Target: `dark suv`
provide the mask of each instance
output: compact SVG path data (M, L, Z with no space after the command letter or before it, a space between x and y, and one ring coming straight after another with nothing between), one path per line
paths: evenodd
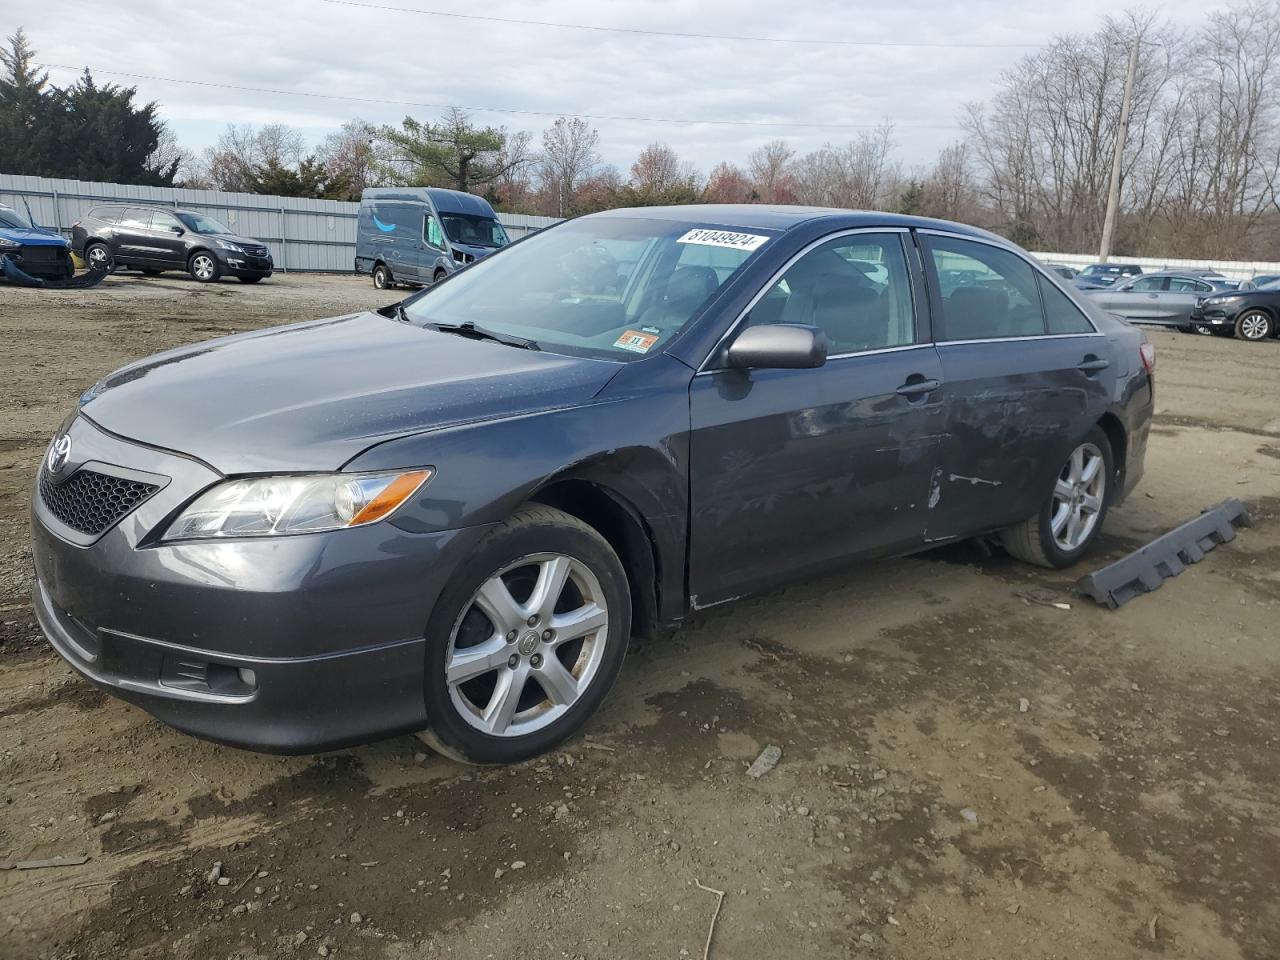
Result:
M73 225L72 248L92 266L114 265L136 268L151 276L167 270L185 270L198 282L216 282L223 275L235 276L244 283L254 283L272 274L273 263L269 248L257 241L235 235L227 226L205 214L169 208L114 204L96 207Z

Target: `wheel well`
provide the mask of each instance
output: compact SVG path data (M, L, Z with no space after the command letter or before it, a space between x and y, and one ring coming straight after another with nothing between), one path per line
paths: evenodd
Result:
M643 520L633 507L611 491L589 481L566 477L539 490L530 500L562 510L583 521L599 532L616 552L627 573L632 603L632 634L641 637L652 636L658 625L658 594L657 559L651 536Z
M189 264L190 262L197 254L202 253L212 254L212 250L204 247L198 247L189 252L186 262Z
M1115 477L1122 482L1125 475L1127 446L1127 436L1124 426L1118 417L1112 413L1106 413L1098 420L1098 425L1108 437L1112 452L1112 460L1115 471Z

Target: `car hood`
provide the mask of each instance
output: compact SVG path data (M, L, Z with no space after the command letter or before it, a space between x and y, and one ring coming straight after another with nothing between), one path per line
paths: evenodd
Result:
M24 228L0 227L0 238L11 240L30 246L57 246L68 247L70 242L59 235L37 228Z
M267 246L260 241L250 238L237 235L225 234L207 235L199 235L212 239L218 239L241 245Z
M119 436L194 456L226 474L336 469L366 448L388 439L470 421L500 418L579 404L592 398L620 368L619 364L534 351L422 329L371 312L233 336L159 354L111 374L82 397L84 416Z

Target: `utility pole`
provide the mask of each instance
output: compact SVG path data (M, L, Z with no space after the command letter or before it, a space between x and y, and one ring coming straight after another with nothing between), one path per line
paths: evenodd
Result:
M1137 66L1139 47L1139 38L1135 36L1130 50L1119 123L1110 178L1109 191L1099 254L1099 262L1107 263L1111 249L1120 196L1120 182L1123 154L1127 139L1131 108L1132 90Z

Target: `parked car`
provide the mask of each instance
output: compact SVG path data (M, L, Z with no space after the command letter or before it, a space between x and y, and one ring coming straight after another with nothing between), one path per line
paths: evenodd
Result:
M71 278L75 269L70 252L70 243L58 233L35 226L27 216L8 206L0 204L0 256L6 257L21 272L36 279L61 281Z
M1086 291L1086 295L1105 310L1134 322L1172 326L1186 330L1192 329L1192 311L1201 298L1216 291L1230 288L1234 282L1211 272L1190 272L1181 271L1144 274L1109 288Z
M403 188L368 188L363 191L358 215L355 272L372 276L375 287L382 289L399 284L419 286L440 281L456 270L507 245L509 238L486 199L464 192L434 188L407 187Z
M1078 271L1068 265L1050 263L1045 265L1060 277L1069 281L1075 279L1078 275Z
M1117 282L1143 274L1142 268L1135 264L1126 264L1106 263L1087 266L1077 274L1073 281L1075 285L1081 289L1097 289L1111 286Z
M171 208L128 204L109 204L95 207L73 225L72 246L92 268L106 264L137 269L148 275L157 275L166 270L184 270L198 282L216 282L223 276L233 276L245 283L255 283L272 275L273 261L268 247L260 242L237 234L213 217L192 211Z
M1280 274L1263 274L1251 278L1251 282L1256 289L1260 289L1268 286L1280 280Z
M445 753L477 762L510 762L549 749L586 723L618 676L629 638L701 610L854 560L899 555L974 536L995 536L1018 559L1064 568L1087 553L1108 514L1142 476L1153 398L1154 353L1141 331L1108 315L1002 238L968 226L897 215L788 207L695 205L611 211L560 223L388 308L187 345L125 367L89 389L50 445L32 496L36 616L54 648L91 681L185 731L253 749L304 753L418 729ZM608 248L620 273L609 285L576 270L588 249ZM939 263L973 278L940 296Z
M1245 290L1221 290L1198 299L1190 314L1191 327L1198 332L1237 337L1249 341L1260 341L1280 335L1280 278L1269 284Z

